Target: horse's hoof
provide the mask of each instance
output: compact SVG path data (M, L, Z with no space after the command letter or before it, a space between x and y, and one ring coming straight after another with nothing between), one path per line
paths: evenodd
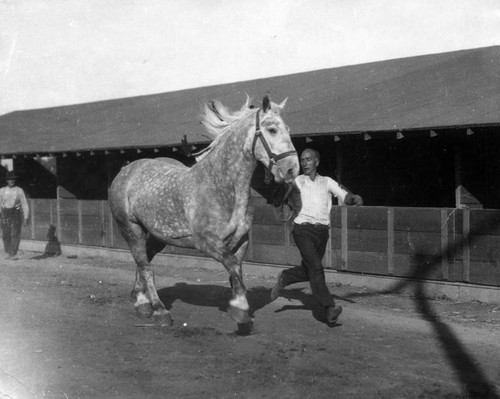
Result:
M246 323L238 323L238 330L236 331L236 335L245 336L251 335L254 331L254 324L253 322L250 322Z
M245 324L253 322L253 320L249 315L248 310L245 310L229 305L228 312L231 318L240 324Z
M154 324L160 326L165 327L169 327L173 325L173 320L168 312L159 312L157 311L153 313L153 318Z
M143 304L136 305L135 308L136 313L141 317L148 318L149 318L152 316L153 312L150 304L148 303L141 303Z

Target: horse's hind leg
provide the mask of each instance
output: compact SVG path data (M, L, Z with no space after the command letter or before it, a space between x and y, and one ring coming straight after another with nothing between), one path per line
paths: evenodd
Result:
M159 252L160 243L148 238L147 234L141 226L137 224L131 223L126 230L125 238L130 248L133 257L137 265L136 278L132 294L135 300L135 307L138 313L147 316L152 316L158 323L170 325L173 323L169 313L160 299L157 293L154 283L154 273L151 266L150 261L157 252Z

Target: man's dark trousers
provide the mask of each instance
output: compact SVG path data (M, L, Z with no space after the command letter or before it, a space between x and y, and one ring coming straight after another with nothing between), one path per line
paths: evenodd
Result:
M321 306L325 307L334 305L334 300L326 285L325 279L325 275L322 262L329 236L329 226L324 225L302 224L294 224L292 235L302 257L302 265L283 270L284 281L288 285L300 282L309 281L313 295L317 300Z
M21 235L22 220L22 215L20 210L16 208L2 208L2 235L5 252L10 256L16 256L18 251Z

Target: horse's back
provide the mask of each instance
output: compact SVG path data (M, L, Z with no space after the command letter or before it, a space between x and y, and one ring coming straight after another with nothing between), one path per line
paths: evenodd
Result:
M181 172L188 169L183 163L171 158L162 157L154 159L142 159L134 161L122 168L113 181L109 189L108 195L109 203L115 217L118 216L119 211L124 211L128 206L128 201L133 193L146 192L148 188L158 186L163 179L174 171Z

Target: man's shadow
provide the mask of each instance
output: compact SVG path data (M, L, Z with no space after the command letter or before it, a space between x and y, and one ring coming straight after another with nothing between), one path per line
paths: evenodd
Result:
M314 318L315 319L320 322L326 324L330 327L339 327L343 325L337 322L332 324L329 324L326 319L326 314L324 309L318 303L312 294L308 292L304 292L305 287L291 288L287 287L280 292L280 296L291 301L298 301L302 304L296 304L285 305L274 312L278 313L290 310L309 310ZM354 301L344 297L333 295L336 300L340 300L352 303L356 303Z
M191 305L216 308L223 312L227 310L228 303L232 296L232 289L228 286L202 284L190 284L182 282L170 287L166 287L158 290L158 295L168 310L172 309L174 302L179 301ZM304 288L298 288L292 289L288 288L281 291L281 297L286 299L300 302L302 304L295 304L285 305L275 311L277 313L290 310L309 310L317 321L328 325L323 307L319 306L314 298L310 293L304 292ZM272 302L270 298L271 289L259 286L248 289L247 294L247 298L250 308L250 316L253 317L256 312ZM338 299L353 302L347 298L335 297ZM329 326L334 327L342 326L341 324L337 323Z

